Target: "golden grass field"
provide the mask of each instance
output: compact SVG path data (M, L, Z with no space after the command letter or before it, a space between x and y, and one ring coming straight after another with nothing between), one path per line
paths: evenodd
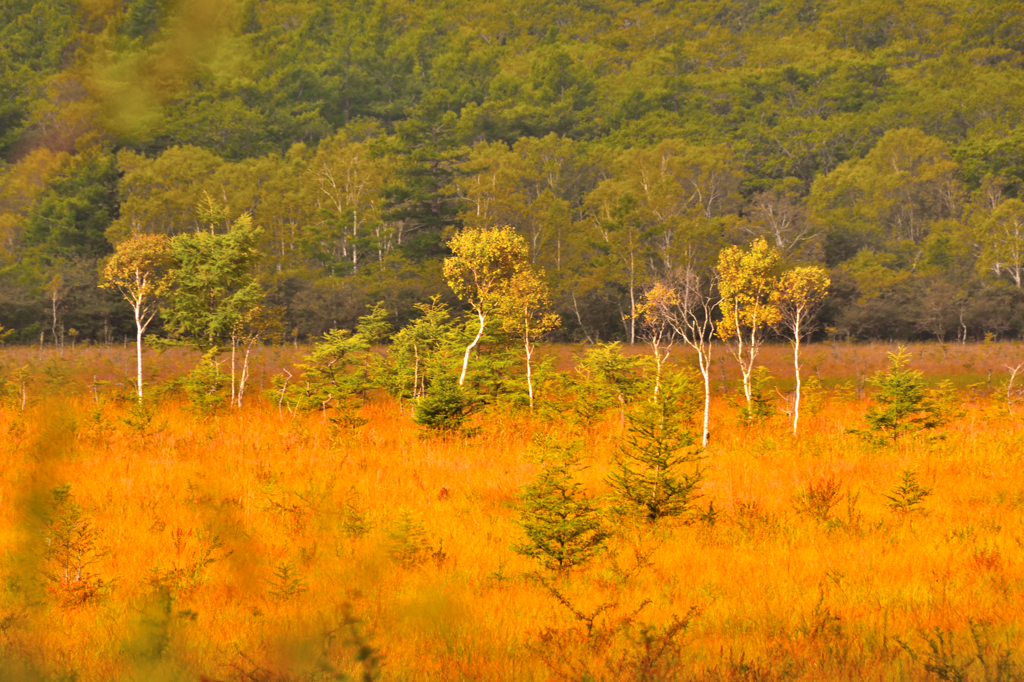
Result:
M536 563L511 549L523 536L517 521L518 495L538 469L529 452L534 435L563 426L500 409L479 413L473 437L424 438L403 404L375 395L360 409L366 425L340 430L318 414L293 416L258 398L260 384L303 352L289 347L261 350L248 405L203 418L172 398L159 403L148 424L140 424L120 382L132 368L132 347L0 350L6 371L30 365L27 409L9 397L0 412L0 680L305 680L350 679L423 680L1019 680L1024 678L1024 413L1008 410L1002 387L1009 365L1024 362L1024 345L1007 343L911 346L912 364L930 380L952 379L962 397L964 414L937 434L912 437L896 446L871 447L845 429L861 427L871 395L856 392L863 378L885 366L887 345L808 346L803 366L828 386L818 412L804 415L799 439L780 414L761 427L745 427L721 394L721 380L735 390L734 362L715 363L716 390L701 507L720 510L716 521L641 523L615 517L608 551L580 570L538 581ZM53 569L43 544L53 488L66 484L96 533L88 579L63 584L46 576ZM606 478L622 425L612 416L588 438L587 488L596 496L607 495ZM888 510L885 497L908 467L932 490L922 513L903 518ZM796 512L794 498L829 478L841 484L841 501L824 522ZM195 358L183 352L146 355L155 384L182 373ZM783 389L790 384L788 346L772 346L761 355ZM543 348L569 365L570 347Z

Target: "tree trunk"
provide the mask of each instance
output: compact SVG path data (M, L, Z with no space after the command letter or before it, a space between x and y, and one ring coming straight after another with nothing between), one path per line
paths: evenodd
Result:
M139 402L143 402L143 363L142 340L145 327L141 317L141 306L135 306L135 318L137 330L137 393Z
M472 351L480 341L485 330L485 317L482 312L478 312L478 314L480 325L477 335L471 344L467 348L465 352L464 360L459 382L459 387L463 386L467 372L469 359Z
M793 427L793 435L797 437L800 410L801 392L801 377L799 360L800 342L800 321L798 317L794 326L794 357L795 389Z
M232 406L236 406L236 358L237 338L233 335L231 338L231 396L230 401Z
M532 381L532 369L531 365L532 349L527 336L527 340L524 342L526 357L526 368L529 399L529 404L531 412L532 413L534 409L534 393Z
M709 346L706 353L698 347L698 358L700 371L703 379L705 396L702 441L702 447L706 448L709 441L709 420L711 404L710 373L711 355Z

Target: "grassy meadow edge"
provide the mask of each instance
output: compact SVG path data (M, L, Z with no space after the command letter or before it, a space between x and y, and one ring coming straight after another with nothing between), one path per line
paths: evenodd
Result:
M852 435L872 401L867 377L884 367L891 344L811 344L804 353L804 370L824 385L817 405L808 404L797 439L782 414L759 426L743 426L722 387L734 392L737 368L716 348L712 427L697 514L654 525L619 517L607 519L614 532L604 552L579 570L551 575L512 548L523 539L518 519L519 495L538 472L531 444L540 433L565 438L561 423L502 406L475 414L473 436L428 437L410 420L410 405L374 393L358 411L365 424L345 429L317 414L289 414L261 395L271 376L297 359L303 348L263 348L256 360L250 399L244 407L198 416L183 400L168 396L142 412L124 394L134 352L132 347L0 350L4 374L29 366L25 406L8 394L0 417L0 680L247 680L338 679L444 680L654 679L819 680L1023 679L1024 632L1024 408L1006 404L1007 367L1024 361L1024 347L1016 343L910 345L912 363L931 383L950 378L957 388L962 414L947 426L882 447ZM600 504L609 506L607 477L624 426L614 413L587 434L581 483ZM151 387L182 374L195 359L184 351L147 352ZM889 499L908 469L930 493L916 514L896 514ZM761 357L783 392L791 383L786 345L768 346ZM69 580L61 579L52 543L63 539L84 570ZM828 488L831 506L821 514L809 513L806 501ZM565 370L578 348L545 347ZM672 361L685 365L689 356L677 347Z

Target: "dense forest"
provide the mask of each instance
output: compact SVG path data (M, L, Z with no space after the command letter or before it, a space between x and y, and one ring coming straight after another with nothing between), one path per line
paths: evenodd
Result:
M135 330L130 310L118 293L98 287L103 265L117 244L136 234L224 233L248 212L257 228L258 278L289 333L299 340L352 324L379 300L400 325L434 294L451 298L440 271L450 237L461 227L514 225L529 245L529 259L551 286L564 340L629 340L630 301L653 282L678 268L709 269L722 248L764 237L793 265L824 264L833 282L819 333L852 338L1006 338L1024 334L1024 11L1012 0L855 0L579 0L575 2L320 0L79 0L0 0L0 321L11 342L119 339Z

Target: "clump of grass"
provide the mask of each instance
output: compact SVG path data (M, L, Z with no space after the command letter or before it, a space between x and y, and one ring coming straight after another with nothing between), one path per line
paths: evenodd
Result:
M805 515L820 523L826 522L830 519L833 509L841 500L842 482L833 476L828 476L808 483L806 488L793 496L793 505L797 512Z

